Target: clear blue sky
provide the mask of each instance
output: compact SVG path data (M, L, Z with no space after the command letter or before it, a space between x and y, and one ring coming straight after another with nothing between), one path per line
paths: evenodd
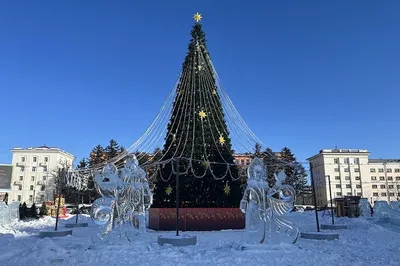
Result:
M224 87L249 126L264 143L276 150L289 146L298 158L303 161L323 148L343 147L369 149L374 157L400 157L399 123L400 105L400 1L377 1L261 1L102 1L98 0L38 1L0 1L0 163L11 163L10 147L19 146L25 147L42 145L57 146L76 155L78 160L87 155L96 144L106 144L111 137L127 147L139 138L158 112L180 70L186 52L195 11L201 13L211 55L221 78Z

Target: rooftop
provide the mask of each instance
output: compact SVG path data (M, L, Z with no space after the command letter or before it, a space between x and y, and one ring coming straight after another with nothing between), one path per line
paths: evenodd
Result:
M400 159L369 159L368 162L371 163L400 163Z
M72 157L75 158L75 156L74 155L63 150L59 148L55 147L50 147L43 145L44 146L34 147L23 148L21 147L13 147L15 148L11 149L11 152L28 151L51 151L60 152Z

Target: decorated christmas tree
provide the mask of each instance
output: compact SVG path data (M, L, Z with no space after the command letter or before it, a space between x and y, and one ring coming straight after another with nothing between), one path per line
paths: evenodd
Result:
M205 34L200 23L202 16L197 13L194 17L195 23L191 31L191 39L189 43L188 51L183 64L179 81L176 87L176 93L162 153L162 166L158 172L156 185L154 191L154 207L175 207L176 173L179 170L180 207L238 207L242 196L241 184L238 178L238 171L234 161L232 146L221 102L220 94L216 81L216 74L212 65L206 43Z

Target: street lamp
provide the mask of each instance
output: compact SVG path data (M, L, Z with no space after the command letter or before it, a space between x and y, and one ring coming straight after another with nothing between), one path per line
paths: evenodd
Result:
M329 187L330 200L331 204L331 211L332 221L332 225L334 225L334 218L333 203L332 194L331 190L331 186L330 175L325 176L328 177Z

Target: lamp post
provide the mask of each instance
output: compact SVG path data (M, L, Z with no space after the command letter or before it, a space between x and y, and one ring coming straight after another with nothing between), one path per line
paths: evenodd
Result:
M334 224L334 218L333 203L332 194L331 190L331 186L330 175L327 175L329 184L329 192L330 196L331 208L332 224L333 226Z
M310 172L312 187L314 203L315 212L317 227L317 232L320 232L319 220L317 208L316 194L314 181L313 174L312 164L310 162Z

